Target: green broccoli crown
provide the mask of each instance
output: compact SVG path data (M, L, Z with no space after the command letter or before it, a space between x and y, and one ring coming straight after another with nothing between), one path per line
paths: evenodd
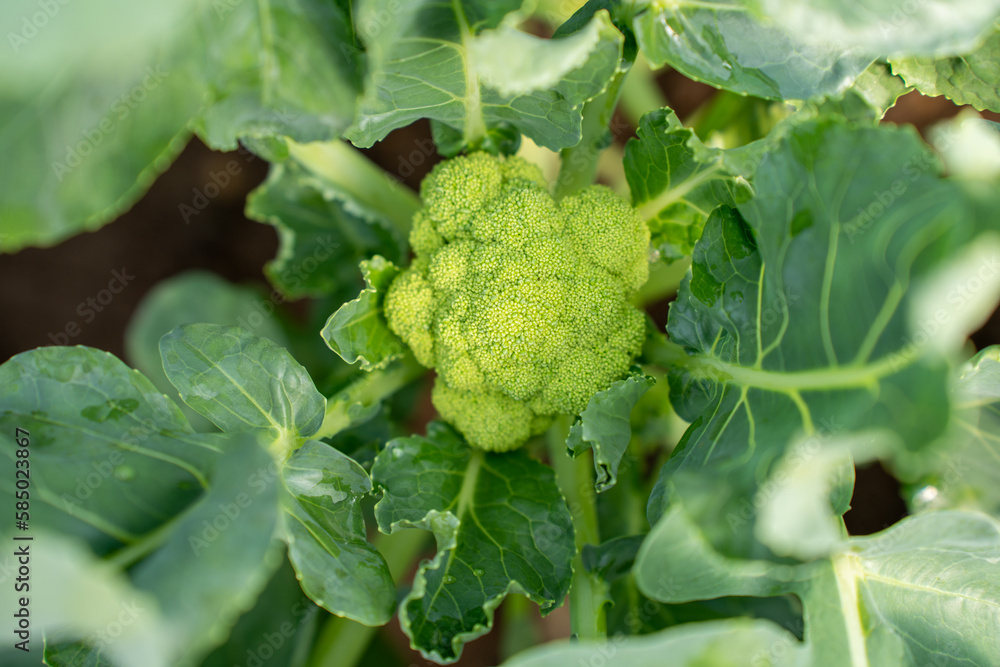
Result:
M503 452L521 445L531 434L543 431L553 415L580 413L592 395L624 376L644 343L644 317L629 301L648 278L649 229L628 203L606 187L592 186L556 203L538 168L519 158L476 153L440 163L421 184L422 210L416 214L410 239L416 255L411 267L396 278L387 292L384 309L391 329L410 346L419 362L438 371L432 399L441 416L462 431L471 445Z

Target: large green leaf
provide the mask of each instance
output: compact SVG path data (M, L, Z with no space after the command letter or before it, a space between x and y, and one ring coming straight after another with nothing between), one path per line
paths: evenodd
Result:
M0 426L13 435L15 427L28 430L31 450L32 518L35 523L86 539L98 553L138 540L194 501L204 486L224 443L216 437L193 433L176 405L153 387L147 379L106 352L84 347L46 347L19 354L0 366ZM0 451L12 467L15 459L13 439L5 439ZM5 493L13 493L13 475L2 485Z
M899 97L910 90L905 82L899 76L895 76L886 62L876 61L857 77L851 86L838 95L818 101L816 106L819 113L840 115L851 121L872 121L877 124L894 105Z
M1000 585L990 573L1000 553L1000 525L979 513L941 512L911 517L878 535L853 539L828 559L797 565L780 564L769 561L727 558L712 549L680 508L674 508L655 526L640 551L634 571L640 587L649 597L669 603L730 594L774 595L792 592L802 599L805 609L807 659L797 664L819 667L854 667L858 665L937 665L988 664L1000 649L1000 638L994 630L1000 620Z
M182 324L203 323L241 327L287 348L286 336L275 320L275 301L264 298L257 290L230 283L215 274L198 270L180 273L157 284L143 298L132 317L125 334L125 348L127 361L147 377L157 389L164 393L174 393L175 389L164 373L159 344L161 337ZM194 428L199 431L216 430L210 421L184 404L180 406Z
M893 71L911 86L930 96L942 95L959 104L968 104L979 110L1000 111L1000 40L1000 25L990 31L983 42L973 51L954 56L897 58L891 60Z
M726 518L739 517L753 500L759 484L798 436L815 437L821 441L871 428L884 434L885 445L917 450L942 433L948 417L947 367L939 347L948 336L927 336L924 308L913 287L934 283L944 260L974 236L974 223L957 188L937 176L935 162L912 132L882 129L853 129L826 120L800 124L763 160L755 178L756 197L736 210L721 207L712 215L695 250L692 269L670 311L668 330L673 343L684 347L669 354L671 399L676 412L692 424L664 469L649 505L652 521L674 502L686 503L698 523L707 526L710 541L725 553L753 554L758 547L752 537L753 515L736 527ZM722 477L728 482L707 498L697 489ZM953 308L944 316L961 321L960 309ZM968 330L957 332L960 345Z
M937 163L911 133L884 129L856 129L821 119L795 125L761 162L754 179L757 197L735 209L723 207L712 214L695 249L692 269L671 309L667 330L677 348L667 354L672 406L692 424L662 472L648 507L654 528L641 549L634 571L642 593L669 604L730 595L771 596L797 594L806 606L806 638L813 665L928 664L933 650L947 657L942 664L979 663L995 649L996 637L981 638L977 618L996 615L996 592L977 588L968 615L956 611L940 629L923 626L912 608L930 609L929 616L943 616L955 598L982 580L981 568L998 554L997 525L978 515L947 514L911 520L872 540L848 541L841 517L851 502L852 460L891 456L907 459L944 432L948 419L947 360L977 325L978 297L947 303L942 294L982 268L992 246L957 186L940 179ZM935 562L915 568L927 547ZM923 591L927 599L910 598L910 592ZM798 566L790 559L815 560Z
M0 5L0 23L8 27L0 54L0 149L5 157L0 164L0 180L5 184L0 199L0 251L13 252L27 245L52 245L71 235L100 226L126 210L177 155L187 139L186 124L197 112L203 96L194 68L174 58L177 38L190 28L189 15L195 11L195 0L140 5L122 0L79 3L12 0Z
M614 382L609 388L594 395L571 428L567 441L568 450L576 457L588 449L593 449L596 477L595 486L598 492L612 488L617 481L618 467L631 441L632 433L630 421L633 408L638 401L655 382L653 377L636 373L623 380Z
M490 631L494 611L508 593L517 590L541 606L543 614L561 605L568 591L575 548L571 516L550 468L528 458L523 452L496 454L470 449L447 425L431 423L427 437L414 436L391 441L378 456L372 470L372 479L385 493L375 510L380 530L387 533L410 526L434 532L439 550L433 560L421 563L412 588L400 604L400 621L412 644L428 658L444 663L457 660L463 644Z
M800 647L792 634L767 621L741 619L691 624L643 637L616 637L613 642L604 643L569 641L556 642L524 652L503 663L503 667L548 667L552 665L605 665L609 667L663 667L666 663L673 667L744 667L748 666L789 667L806 664L805 650Z
M1000 0L923 0L906 3L895 0L872 0L862 3L849 0L755 0L752 4L760 8L769 18L805 40L819 38L838 45L841 50L880 55L963 53L974 47L983 31L1000 16Z
M316 432L324 419L326 400L317 390L305 368L296 362L286 350L239 327L204 324L188 324L176 328L161 339L160 346L164 370L186 404L208 418L224 431L256 430L266 432L273 441L306 437Z
M634 205L650 227L653 243L663 258L671 260L689 255L702 232L705 221L715 208L723 204L732 205L752 195L748 182L725 162L723 150L706 148L691 129L684 128L672 110L662 109L647 113L642 118L635 137L625 145L624 167Z
M389 328L382 311L382 303L389 285L399 272L398 268L383 257L377 256L361 262L361 269L366 285L357 298L341 306L328 320L321 333L329 347L349 363L361 362L361 369L368 370L381 368L403 355L405 349L401 341Z
M304 142L334 139L353 122L360 87L360 53L355 44L349 2L345 0L269 0L265 2L219 2L205 3L201 24L204 72L210 92L210 102L195 123L200 136L213 148L230 150L236 148L238 137L286 136Z
M290 144L291 158L273 166L267 181L249 196L247 208L248 217L274 225L278 231L280 243L278 256L265 267L269 280L288 297L328 296L341 301L349 299L357 280L356 265L363 259L379 253L396 262L402 262L410 216L419 208L419 202L413 194L395 182L348 145L338 142L304 146Z
M171 665L192 665L226 638L230 629L242 613L250 609L281 559L280 543L275 538L278 526L278 485L273 459L252 434L238 434L220 459L209 489L198 503L177 521L163 546L133 568L131 574L135 586L154 595L176 641L171 648Z
M3 536L6 543L28 548L30 570L29 587L24 593L30 593L30 627L27 657L42 654L43 635L45 664L54 667L116 667L139 664L155 667L169 667L170 647L174 638L154 596L136 589L123 571L97 557L80 541L58 533L33 528L30 542L13 542L8 534ZM18 596L8 595L0 599L0 612L10 619L18 608ZM39 665L41 656L31 663L12 660L10 664Z
M635 30L640 46L648 59L656 67L669 65L687 76L723 89L769 99L801 100L838 93L846 89L875 58L847 51L823 35L811 34L808 38L754 15L750 2L734 0L730 2L698 2L650 3L650 8L635 19Z
M993 346L983 350L964 366L952 389L955 410L952 427L942 441L929 451L916 472L911 471L909 477L918 477L911 503L917 509L935 508L958 508L979 509L1000 518L1000 486L996 483L1000 476L1000 346Z
M581 108L586 101L602 92L620 63L622 38L603 11L589 27L563 39L543 40L500 25L506 15L521 8L521 0L446 2L423 0L401 3L391 0L371 0L361 3L356 15L360 36L367 46L369 76L359 118L347 136L358 146L369 146L385 137L390 131L426 117L446 125L461 138L456 145L480 146L492 141L491 134L511 127L553 151L576 144L581 138Z
M276 542L278 490L271 456L248 433L233 437L211 479L210 487L196 504L165 527L165 534L154 539L152 547L162 540L162 545L130 570L130 582L118 567L130 563L129 559L100 562L80 547L60 537L42 534L36 547L48 552L37 561L35 599L39 630L48 631L50 662L77 666L106 664L187 667L197 665L207 652L224 641L239 615L251 607L280 560L280 542ZM148 544L133 554L140 559L148 548Z
M304 655L311 646L319 610L303 593L292 567L286 559L274 574L252 609L244 614L232 628L228 641L216 649L201 663L200 667L228 667L253 664L255 659L271 667L301 667Z
M771 478L765 481L766 489L754 498L757 517L755 532L757 539L777 556L794 558L805 561L826 556L836 551L847 537L840 517L849 509L855 479L855 465L866 463L882 454L890 453L886 442L892 443L891 434L874 431L847 435L804 438L793 443L775 467Z
M395 606L395 588L384 558L366 539L365 526L359 501L372 490L371 480L358 463L322 442L310 440L294 453L282 468L284 524L290 559L306 594L319 605L331 612L368 625L382 625L390 620Z
M50 245L81 231L97 228L126 210L181 151L194 127L213 148L235 149L238 138L259 139L287 136L307 141L335 138L353 122L360 88L361 57L354 40L349 3L344 0L273 0L261 2L187 0L139 5L118 0L102 0L83 5L15 0L0 7L0 21L13 28L6 36L12 47L0 53L0 144L6 157L0 169L5 188L0 204L0 249L9 253L27 245Z

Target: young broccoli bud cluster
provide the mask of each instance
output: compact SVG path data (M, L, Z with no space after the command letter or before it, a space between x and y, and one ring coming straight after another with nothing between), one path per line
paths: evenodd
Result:
M508 451L546 428L553 415L580 413L592 395L625 375L644 343L644 317L629 301L648 278L649 230L629 204L604 186L591 186L556 203L538 168L519 158L476 153L440 163L420 186L424 208L416 214L410 240L416 256L411 266L394 280L387 293L384 308L390 328L408 344L421 364L438 370L432 400L441 416L461 431L472 445L491 451Z

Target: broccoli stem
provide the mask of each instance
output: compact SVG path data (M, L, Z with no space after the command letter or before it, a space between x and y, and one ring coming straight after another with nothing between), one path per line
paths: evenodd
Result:
M641 118L646 112L670 106L668 101L656 80L657 72L653 70L640 51L630 72L627 80L622 87L620 106L620 111L632 125L638 126Z
M653 262L650 267L650 276L646 283L641 287L636 298L636 302L644 306L651 304L677 293L681 282L691 264L690 256L667 265L661 261Z
M308 667L352 667L360 661L379 627L366 626L346 618L331 615L326 621L319 633L308 661ZM385 558L392 578L398 584L411 568L414 562L421 554L430 534L426 531L417 529L401 530L390 535L380 534L373 540L373 544Z
M600 543L599 529L595 499L593 463L590 456L584 455L571 459L567 456L565 443L569 425L567 419L561 419L549 430L547 441L551 463L555 469L558 485L566 500L573 519L577 552L574 560L569 602L572 634L579 639L605 640L607 634L605 606L610 600L608 587L601 577L584 569L582 558L583 545Z
M624 64L611 80L606 91L585 104L583 111L582 138L575 146L565 149L561 153L562 160L559 175L554 186L554 197L560 199L593 183L602 151L612 143L619 130L612 131L609 127L629 69L629 64Z
M390 396L426 372L426 368L417 363L411 354L407 353L401 360L383 369L370 371L328 399L324 420L318 432L311 437L318 439L331 437L352 426L359 406L369 406Z
M416 194L369 160L359 151L343 141L320 142L301 144L287 139L291 158L328 183L332 188L343 192L373 211L380 214L395 227L404 239L408 237L413 214L421 208L421 202Z

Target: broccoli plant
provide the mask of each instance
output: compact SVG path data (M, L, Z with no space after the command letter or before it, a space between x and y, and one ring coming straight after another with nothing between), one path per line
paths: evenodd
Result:
M415 256L410 268L393 280L386 293L384 305L388 327L402 338L421 364L438 370L432 400L441 417L459 429L470 445L492 451L506 451L547 430L555 414L580 414L591 397L625 375L642 348L645 331L644 317L629 301L648 278L649 229L627 202L606 187L591 186L555 203L539 169L519 158L497 158L481 152L442 163L421 183L422 210L415 215L410 240Z
M178 274L147 293L126 332L126 361L93 347L54 345L21 352L0 365L0 451L4 462L3 664L84 667L408 665L420 657L439 664L872 667L1000 665L1000 350L984 328L1000 297L1000 124L1000 0L899 2L790 1L309 0L50 3L14 0L2 5L10 49L0 51L1 251L51 245L109 221L138 200L190 139L269 163L268 178L247 197L246 216L276 229L278 253L265 267L267 294L200 271ZM848 531L858 467L879 464L895 479L907 508L870 535ZM901 95L940 96L964 108L953 118L918 130L886 120ZM238 169L178 204L178 223L194 224ZM658 76L669 69L706 91L697 104L665 97ZM280 304L307 298L294 318Z

